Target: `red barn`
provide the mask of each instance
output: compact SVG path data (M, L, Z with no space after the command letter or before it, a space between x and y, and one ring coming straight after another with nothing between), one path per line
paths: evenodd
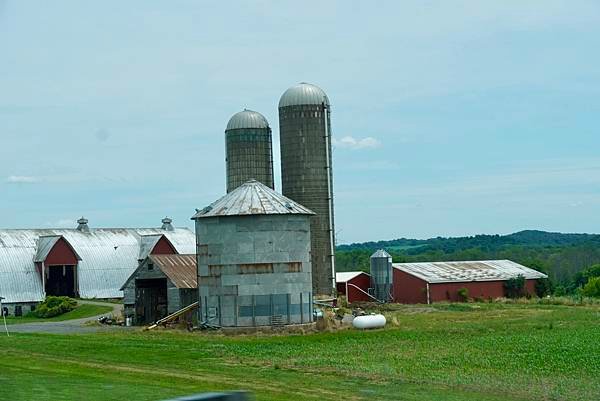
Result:
M487 261L417 263L401 263L393 264L393 277L394 301L401 303L417 303L428 304L433 302L450 301L462 301L463 297L459 294L459 290L466 289L469 298L493 299L505 296L504 282L521 274L526 280L525 291L529 294L535 294L535 281L547 277L546 275L537 271L508 260L494 260Z
M336 273L336 287L338 295L345 295L348 303L359 301L373 301L372 297L367 294L370 286L371 276L367 273L360 271L356 271L354 272L344 272Z

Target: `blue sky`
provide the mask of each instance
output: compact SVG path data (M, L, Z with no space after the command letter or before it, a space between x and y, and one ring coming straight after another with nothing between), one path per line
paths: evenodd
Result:
M570 232L599 232L600 221L600 1L495 1L283 2L117 1L0 1L0 227L71 227L82 214L96 227L157 226L165 215L173 217L177 226L191 226L190 215L225 194L224 129L230 116L245 107L262 112L273 127L277 189L280 181L277 101L286 88L301 81L317 84L328 93L333 108L335 213L338 243L406 237L416 238L510 232L528 228Z

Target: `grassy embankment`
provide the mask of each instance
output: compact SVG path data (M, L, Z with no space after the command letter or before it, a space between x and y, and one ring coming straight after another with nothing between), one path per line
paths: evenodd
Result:
M368 400L592 400L600 397L600 306L465 304L430 307L399 307L387 312L391 324L384 330L361 332L352 330L304 335L259 335L228 337L216 334L165 332L122 332L79 335L49 335L17 334L10 338L0 337L0 399L23 400L158 400L202 391L236 389L246 389L255 393L258 400Z
M52 322L70 320L84 318L94 316L111 312L114 308L110 306L106 306L87 304L81 304L74 309L74 310L55 317L47 318L39 318L32 316L26 316L20 317L8 316L6 319L7 324L17 324L39 322ZM3 324L0 319L0 325Z

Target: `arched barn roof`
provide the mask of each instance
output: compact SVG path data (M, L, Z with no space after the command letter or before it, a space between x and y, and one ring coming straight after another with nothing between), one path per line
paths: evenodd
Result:
M36 267L36 261L43 260L43 254L51 249L54 238L64 238L71 247L80 260L77 265L79 289L80 296L86 298L118 298L123 296L120 287L130 274L137 268L141 250L145 246L142 240L148 236L165 236L178 253L195 253L195 234L187 229L175 229L171 231L155 228L144 228L140 229L126 228L107 229L100 228L83 231L75 229L0 229L0 296L5 297L4 302L36 302L44 299L44 291L42 287L41 276Z

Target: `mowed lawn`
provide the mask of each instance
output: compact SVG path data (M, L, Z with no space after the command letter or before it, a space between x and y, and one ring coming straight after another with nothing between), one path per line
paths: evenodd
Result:
M418 307L398 307L397 311L388 312L391 323L385 330L361 332L352 330L304 335L254 335L231 337L221 335L159 331L80 335L15 334L9 338L0 337L0 400L158 400L204 391L243 389L252 391L258 400L536 400L600 400L600 306L562 306L483 304L469 304L456 306Z
M55 317L47 318L39 318L31 316L25 316L19 317L9 316L5 319L7 324L12 324L32 323L41 322L56 322L90 317L107 313L112 312L113 307L109 305L79 304L74 310Z

